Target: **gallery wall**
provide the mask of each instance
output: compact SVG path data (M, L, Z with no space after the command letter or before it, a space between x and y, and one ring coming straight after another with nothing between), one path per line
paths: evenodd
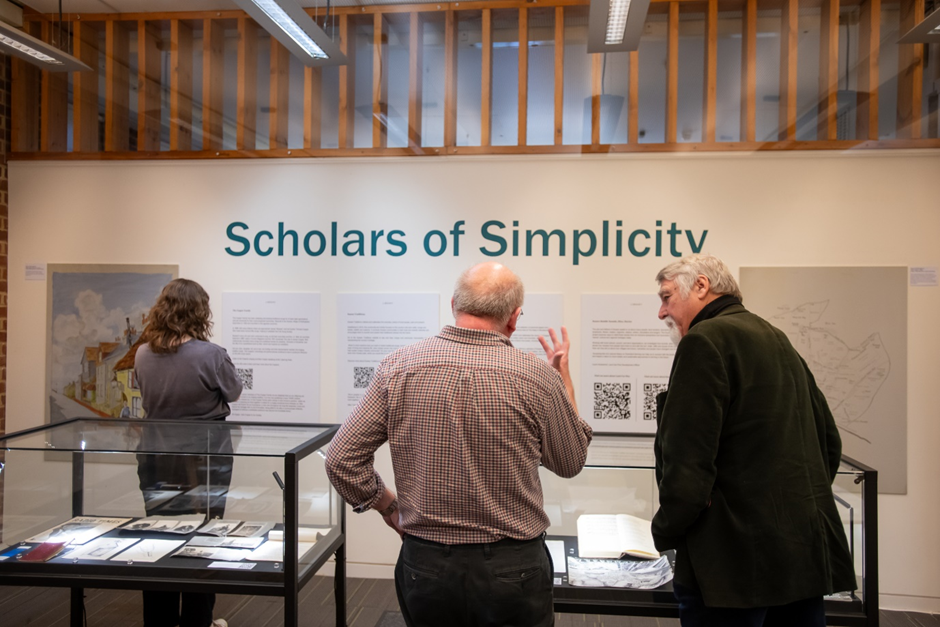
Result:
M940 168L940 152L880 152L836 154L635 156L202 162L11 163L10 170L8 433L41 424L44 418L46 282L24 279L27 263L179 264L179 275L197 280L208 289L216 314L215 340L221 343L221 293L233 291L307 291L321 294L321 421L341 421L336 400L336 297L341 292L412 292L440 294L441 324L450 323L449 298L457 273L477 261L499 260L517 271L531 293L562 293L565 321L573 337L573 375L579 385L582 293L654 294L656 271L673 259L668 229L676 223L675 251L685 255L705 234L701 250L722 256L736 273L742 266L940 266L940 214L937 210L935 177ZM940 374L939 287L908 289L907 494L880 497L881 603L890 608L940 611L940 540L935 531L940 512L940 460L934 450L940 438L940 413L932 392ZM397 544L377 515L349 515L349 573L361 576L390 576ZM289 241L283 256L276 254L279 222L302 235L316 229L328 236L335 221L340 239L335 257L327 246L319 256L292 253ZM343 254L343 232L400 231L407 250L386 243L361 256ZM563 230L569 238L565 256L524 255L525 229ZM621 257L612 238L605 257L599 240L594 254L573 256L572 242L578 230L586 251L589 229L600 239L606 220L610 239L618 228L624 233ZM488 231L506 237L507 252L489 258L479 250L498 251L498 241L484 239L480 229L491 220L506 225ZM445 253L432 257L424 247L424 236L436 229L449 241ZM273 254L257 255L253 237L263 229L275 235ZM252 250L237 256L246 246L226 234L232 223L245 224L230 233L250 236ZM523 234L521 256L512 256L513 220ZM638 229L650 236L633 238L637 254L648 241L651 250L641 256L630 251L627 240ZM392 478L387 451L378 457L379 471ZM462 220L459 254L454 255L452 229ZM657 230L663 237L658 257L655 244ZM864 296L876 300L882 296L873 290Z

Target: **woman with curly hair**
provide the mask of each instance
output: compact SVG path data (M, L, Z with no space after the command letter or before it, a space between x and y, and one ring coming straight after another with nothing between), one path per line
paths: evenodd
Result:
M139 449L138 472L142 492L165 489L169 486L187 491L201 486L205 494L182 495L168 502L146 507L147 515L166 514L204 513L210 517L223 516L225 497L213 496L228 489L232 471L231 442L227 431L211 428L211 422L224 420L231 412L229 404L237 400L242 392L242 384L225 349L208 341L212 325L208 294L198 283L185 279L175 279L165 286L151 310L149 324L135 358L135 371L147 420L185 420L205 422L207 429L180 437L178 428L172 425L145 430ZM215 594L143 591L144 627L227 627L223 619L212 620ZM153 455L162 451L188 452L188 455Z

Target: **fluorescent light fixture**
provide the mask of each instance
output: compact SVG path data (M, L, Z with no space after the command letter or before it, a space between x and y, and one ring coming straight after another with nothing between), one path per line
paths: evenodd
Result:
M927 43L940 43L940 9L936 9L920 23L898 40L898 44Z
M617 45L623 43L624 33L626 26L627 18L631 2L630 0L610 0L605 41L605 45Z
M339 48L300 6L295 0L233 0L239 6L304 64L308 66L341 65L346 63L346 59Z
M649 7L650 0L590 0L588 32L588 53L596 53L637 50Z
M74 72L79 71L89 71L93 69L75 57L64 52L4 22L0 22L0 51L17 56L48 71Z

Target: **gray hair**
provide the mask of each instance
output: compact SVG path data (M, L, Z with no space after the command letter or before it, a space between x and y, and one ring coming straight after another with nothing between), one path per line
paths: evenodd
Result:
M522 306L524 298L524 287L521 280L507 268L499 264L480 264L463 272L457 280L453 296L453 311L455 315L462 313L493 320L501 326L506 324L516 309Z
M682 300L687 298L698 276L703 275L710 281L710 291L717 295L731 295L743 301L740 289L734 277L726 265L717 257L707 254L692 254L662 268L656 277L657 284L669 280L675 282Z

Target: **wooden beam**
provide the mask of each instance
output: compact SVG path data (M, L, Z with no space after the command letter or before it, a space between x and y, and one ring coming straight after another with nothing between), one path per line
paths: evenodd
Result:
M444 71L445 75L444 80L445 89L444 98L444 147L450 147L456 146L457 109L457 79L456 18L455 11L449 9L445 14Z
M137 23L138 37L138 108L137 147L139 151L158 151L161 147L161 111L162 107L161 100L162 80L161 75L160 30L156 24L142 20Z
M223 145L224 79L224 27L220 20L207 19L203 21L203 60L202 83L202 149L207 150L221 150Z
M591 60L591 137L590 141L591 145L598 146L601 142L601 108L602 74L603 54L599 53L590 54Z
M554 51L554 145L562 145L563 139L564 80L564 7L558 5L555 9Z
M106 42L105 81L105 120L104 147L105 151L129 151L129 33L124 23L113 20L105 23Z
M839 33L839 0L821 0L821 20L819 66L819 98L817 124L817 140L837 140L838 77Z
M781 22L781 43L780 60L778 137L782 141L795 139L796 133L797 107L797 87L799 20L799 0L784 0L782 9Z
M528 84L528 9L520 6L518 23L519 31L518 66L518 146L527 146L527 106Z
M409 87L408 142L410 147L415 148L420 147L422 142L423 76L423 19L420 13L414 11L410 16L409 39Z
M73 25L73 55L93 70L73 73L73 151L96 152L100 150L99 139L99 41L100 31L97 24L90 22L76 21Z
M339 109L338 132L339 148L352 148L354 144L355 118L355 28L351 22L352 18L347 15L340 15L340 46L347 59L347 63L339 68Z
M881 0L865 0L861 6L861 13L858 30L859 41L858 46L856 139L878 139L878 120L879 104L878 100Z
M899 58L897 121L897 138L902 139L917 139L921 137L922 100L924 59L924 44L899 44ZM905 33L924 20L925 0L900 0L900 33Z
M251 18L243 17L238 20L238 50L237 71L238 77L236 115L236 147L240 150L254 150L256 146L257 108L257 93L258 35L256 23Z
M744 16L741 69L742 73L740 122L741 120L740 141L755 142L756 134L756 46L757 24L757 0L746 0Z
M704 76L703 103L703 128L702 141L709 143L714 142L716 137L717 48L718 16L718 0L708 0L706 7L705 35Z
M388 135L388 53L387 45L388 35L385 29L384 17L383 13L375 13L373 19L373 81L372 90L373 102L372 111L373 147L382 148L387 147Z
M638 84L639 66L638 51L631 51L629 54L629 77L628 100L628 144L637 144L639 139L638 134Z
M67 150L68 100L68 77L66 73L42 71L41 84L41 112L40 147L43 152L62 152ZM48 43L52 41L54 28L51 22L42 22L42 39Z
M290 52L275 39L271 36L270 45L269 120L269 149L287 148L288 144L289 114L289 84Z
M322 142L321 136L322 130L322 67L305 67L304 72L304 149L320 149Z
M190 150L192 146L193 68L193 30L189 22L181 20L171 20L170 25L170 130L170 150Z
M665 143L677 143L677 112L678 90L678 50L679 28L679 2L669 2L668 29L667 80Z
M492 129L492 20L491 9L487 8L482 10L481 61L481 146L490 146Z

